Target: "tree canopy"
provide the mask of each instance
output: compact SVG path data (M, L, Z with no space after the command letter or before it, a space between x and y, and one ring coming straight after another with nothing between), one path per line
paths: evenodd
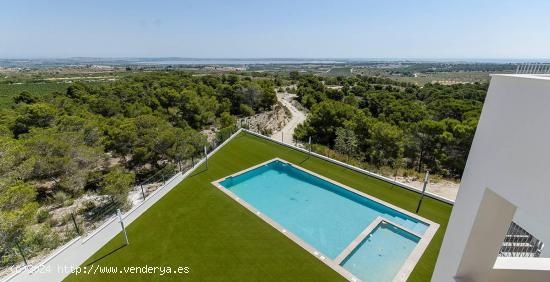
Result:
M352 130L359 141L358 150L349 154L379 166L394 166L404 163L409 167L419 170L429 169L433 172L452 177L460 177L463 171L466 159L476 128L488 85L479 83L450 85L428 84L422 87L385 78L358 76L330 78L308 75L290 74L297 86L298 101L311 110L306 122L298 127L295 133L297 139L307 141L310 136L317 143L337 148L337 132L341 129Z
M169 166L173 167L200 154L207 143L206 136L200 132L206 129L214 129L219 132L226 132L236 125L237 117L269 110L276 101L273 78L255 79L233 75L208 75L196 76L191 73L165 71L155 72L134 73L116 81L107 83L72 83L64 93L54 92L47 95L34 96L25 91L15 96L13 106L0 110L0 241L10 243L0 247L1 264L15 258L8 255L13 242L32 238L39 230L30 226L37 223L35 215L39 207L60 201L72 203L66 199L75 199L87 192L109 196L114 203L125 207L129 191L135 183Z

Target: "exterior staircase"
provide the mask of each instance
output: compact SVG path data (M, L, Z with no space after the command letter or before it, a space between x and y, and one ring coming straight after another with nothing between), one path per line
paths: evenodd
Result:
M506 235L499 253L499 256L504 257L539 257L544 246L544 243L539 240L529 233L524 229L515 223L513 221L510 226Z

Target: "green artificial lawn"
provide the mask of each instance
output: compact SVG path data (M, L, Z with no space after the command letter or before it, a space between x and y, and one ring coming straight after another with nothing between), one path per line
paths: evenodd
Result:
M419 198L419 194L364 175L246 133L241 133L209 159L208 169L203 165L127 227L130 245L123 247L121 233L117 236L84 263L88 268L97 266L169 266L174 269L180 266L188 266L189 274L81 274L68 276L67 281L168 281L194 280L215 281L223 280L242 281L278 281L282 280L305 281L339 281L345 279L312 255L213 186L210 182L276 157L281 158L407 210L414 212ZM408 281L430 281L452 207L448 204L425 197L419 214L441 225L410 277Z

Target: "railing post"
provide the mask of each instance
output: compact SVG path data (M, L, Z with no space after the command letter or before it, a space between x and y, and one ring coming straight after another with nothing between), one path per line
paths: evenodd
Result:
M208 158L207 149L205 145L204 147L205 161L206 167L208 170Z
M284 143L284 133L285 132L281 131L281 142Z
M28 267L28 264L25 256L23 252L21 247L20 246L18 241L16 240L15 242L16 246L20 253L20 254L22 257L26 267L27 265Z
M142 193L143 198L145 201L146 196L144 192L143 184L140 184L140 188Z
M311 136L309 136L309 142L308 140L309 146L309 154L311 154L312 148L311 140Z
M78 227L76 220L74 216L74 213L71 213L72 220L74 224L74 226L79 236L81 235L81 233Z
M429 171L426 171L426 173L423 186L422 193L416 209L416 213L418 214L423 198L425 194L425 190L426 190L429 179Z
M122 217L122 215L120 209L117 209L117 213L119 221L121 225L122 230L124 238L125 245L127 245L129 244L127 235L124 224Z

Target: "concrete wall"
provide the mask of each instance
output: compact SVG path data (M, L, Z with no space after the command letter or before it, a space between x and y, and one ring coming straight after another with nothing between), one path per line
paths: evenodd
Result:
M480 207L484 192L488 188L517 208L518 223L540 238L550 238L550 207L548 203L550 196L550 77L526 75L493 75L488 93L467 163L460 188L440 252L433 277L433 281L448 281L459 280L457 276L461 261L468 260L472 266L478 265L478 269L469 269L471 273L484 273L486 278L493 269L486 267L486 260L496 261L497 252L491 251L471 257L468 250L470 235L474 233ZM476 244L491 244L495 240L502 240L504 234L487 234ZM461 278L469 273L460 272Z
M492 268L498 253L514 215L516 208L510 203L489 189L485 189L474 224L469 235L467 243L456 274L455 279L461 281L488 281L490 273L487 270Z
M522 258L500 257L495 264L493 269L490 274L489 281L494 282L514 282L521 281L546 282L550 281L549 272L550 274L550 258Z

